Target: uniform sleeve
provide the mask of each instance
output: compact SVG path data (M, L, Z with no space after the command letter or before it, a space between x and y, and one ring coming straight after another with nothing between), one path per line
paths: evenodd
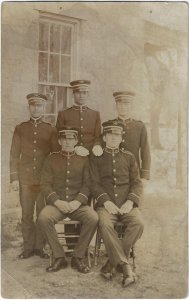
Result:
M52 187L53 185L53 173L51 165L50 156L48 156L45 161L42 171L41 178L41 188L43 193L44 193L47 205L48 204L49 204L53 205L55 201L59 199L59 198L58 194L54 191Z
M19 126L16 126L13 136L11 148L10 153L10 182L12 182L16 180L18 180L18 168L21 152L21 138L19 130Z
M110 197L109 196L105 191L103 188L102 184L101 186L100 172L98 167L99 159L98 157L94 157L93 153L92 155L91 153L90 160L90 172L92 184L91 187L92 193L98 204L98 206L102 206L106 201L111 201Z
M101 145L101 121L100 114L101 113L97 112L97 116L95 128L95 141L94 145Z
M88 201L88 196L90 195L91 181L89 169L89 162L88 158L86 158L86 162L84 167L83 176L83 183L79 193L77 195L75 199L76 200L83 204L83 205L87 205Z
M150 150L147 133L147 130L144 124L142 130L141 134L140 147L141 147L140 151L141 159L141 167L140 174L141 178L143 178L149 180L150 178L150 169L151 159Z
M56 152L60 151L60 147L61 148L58 142L58 133L56 128L54 127L52 128L51 143L51 152Z
M138 166L135 158L133 154L131 158L130 171L130 185L129 192L127 198L127 200L131 200L135 204L138 206L139 206L141 197L143 192L143 188L141 179L140 178Z
M62 111L61 110L58 114L56 125L57 130L58 130L62 127L64 126L64 115Z

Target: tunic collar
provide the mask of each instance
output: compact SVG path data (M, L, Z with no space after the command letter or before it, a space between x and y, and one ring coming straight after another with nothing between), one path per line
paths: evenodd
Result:
M62 151L61 149L60 154L62 155L69 158L70 157L74 155L75 155L75 151L70 152Z
M129 118L125 120L119 117L117 119L125 124L132 122L133 119L131 118Z
M119 148L113 149L105 147L104 151L108 153L113 155L119 153Z
M36 119L31 117L30 119L30 123L34 124L34 125L42 123L42 117L40 117Z
M73 107L73 109L82 111L87 109L88 108L87 105L77 105L75 104L71 107Z

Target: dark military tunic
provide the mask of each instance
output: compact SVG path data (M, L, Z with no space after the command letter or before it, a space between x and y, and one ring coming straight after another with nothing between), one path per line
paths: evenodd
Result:
M43 191L45 192L46 200L48 205L43 209L39 217L39 221L42 228L47 237L49 243L53 251L55 259L56 258L65 256L64 250L62 246L59 242L57 236L54 226L58 221L68 217L72 220L76 220L81 222L82 226L79 239L74 249L73 256L82 258L85 256L86 250L96 230L98 223L98 217L95 211L87 205L88 201L88 196L90 192L90 183L89 164L88 157L82 157L75 154L75 152L70 153L61 151L56 153L52 153L46 160L43 169L41 182ZM61 200L69 202L76 200L80 202L81 206L76 210L70 213L65 214L57 208L54 204L56 200ZM70 239L73 241L73 238L66 238L66 242Z
M92 192L97 201L97 206L102 206L105 201L111 201L115 203L119 208L128 200L134 201L135 206L139 206L140 199L142 192L142 183L139 176L138 167L135 158L133 154L125 150L121 150L117 149L113 150L105 148L102 156L96 158L92 153L90 161L90 168L92 183Z
M83 157L76 155L74 151L72 153L60 151L61 152L53 153L46 159L44 166L42 174L41 182L42 188L45 193L47 204L53 205L56 200L62 200L70 202L70 201L75 200L79 201L83 204L87 204L88 200L88 196L90 192L90 185L89 166L88 157Z
M105 148L102 157L96 157L91 154L90 166L92 181L92 192L97 201L96 207L99 218L99 229L104 242L107 253L111 263L115 267L121 263L128 263L128 259L131 248L141 236L143 231L143 225L141 216L138 208L142 192L142 183L140 177L136 160L133 154L125 150L120 149L113 150ZM128 199L134 202L133 208L129 213L121 214L110 214L105 208L103 204L107 201L112 201L119 209ZM119 239L114 226L118 221L123 223L126 227L122 241Z
M44 122L40 119L35 122L33 118L28 121L16 126L14 133L11 147L10 158L10 181L19 180L21 184L35 185L40 183L41 172L44 160L50 152L58 151L60 147L58 144L56 128L54 128L48 123Z
M129 119L124 121L119 118L115 119L120 121L124 124L125 128L124 132L123 133L123 140L120 146L134 154L138 165L140 170L140 174L141 178L150 179L150 168L151 160L150 149L148 139L147 132L144 122L131 119Z
M16 126L13 137L10 155L10 181L19 180L20 186L20 201L22 209L22 231L24 243L24 250L32 251L34 249L42 249L44 245L44 240L38 224L34 224L33 218L35 206L36 203L36 212L37 217L45 204L43 195L40 192L40 184L41 172L45 158L47 157L50 152L58 151L59 147L57 137L56 128L54 128L48 123L43 122L41 118L36 120L31 118L29 121L21 123L20 125Z
M79 145L86 147L89 150L91 150L93 146L100 136L101 132L101 126L100 113L97 111L91 109L86 106L82 106L82 107L75 105L71 106L73 107L67 109L63 111L60 111L57 118L57 122L56 126L58 130L64 126L70 126L78 128L80 132L78 137L79 139Z

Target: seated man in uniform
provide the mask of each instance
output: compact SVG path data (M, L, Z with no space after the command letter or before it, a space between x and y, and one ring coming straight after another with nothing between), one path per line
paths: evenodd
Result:
M55 223L68 217L72 220L81 221L82 226L79 240L74 250L71 262L72 267L83 273L88 273L89 269L83 259L85 256L86 250L96 230L98 223L98 214L87 205L90 192L90 183L89 164L88 157L78 156L75 152L74 148L78 141L78 133L77 129L65 127L58 131L59 136L58 140L62 149L60 152L52 153L46 160L42 173L41 185L45 194L47 205L40 214L38 221L53 251L55 259L53 266L47 268L47 272L55 272L68 266L63 248L58 240L55 229Z
M142 192L142 185L136 160L133 154L123 149L120 149L119 146L122 140L123 128L123 124L116 120L103 123L103 139L106 145L102 156L96 158L92 153L90 161L90 169L92 181L92 192L97 201L96 206L99 217L99 227L109 259L106 264L101 270L102 274L105 278L107 273L110 273L113 267L119 267L123 273L123 281L122 283L124 287L134 282L135 278L128 261L131 248L141 236L143 232L143 224L140 212L138 207L140 203L140 199ZM121 221L126 227L125 233L122 241L119 240L116 230L114 229L114 225L117 221Z

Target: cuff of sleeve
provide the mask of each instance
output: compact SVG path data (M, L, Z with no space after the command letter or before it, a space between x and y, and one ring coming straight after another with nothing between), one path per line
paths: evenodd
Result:
M97 200L98 206L103 206L103 205L106 201L110 201L111 200L107 193L103 193L99 195L96 200Z
M47 203L53 205L54 205L54 202L60 198L56 193L57 192L53 192L49 194L46 198Z
M134 203L138 206L139 206L140 197L134 193L129 193L127 199L128 200L132 201Z
M140 172L140 177L145 179L148 180L150 179L150 171L145 169L141 169Z
M16 180L19 180L18 175L18 173L17 172L13 172L11 173L10 174L10 181L11 183Z
M88 198L85 194L79 193L78 194L75 199L75 200L80 202L81 204L86 205L88 201Z

